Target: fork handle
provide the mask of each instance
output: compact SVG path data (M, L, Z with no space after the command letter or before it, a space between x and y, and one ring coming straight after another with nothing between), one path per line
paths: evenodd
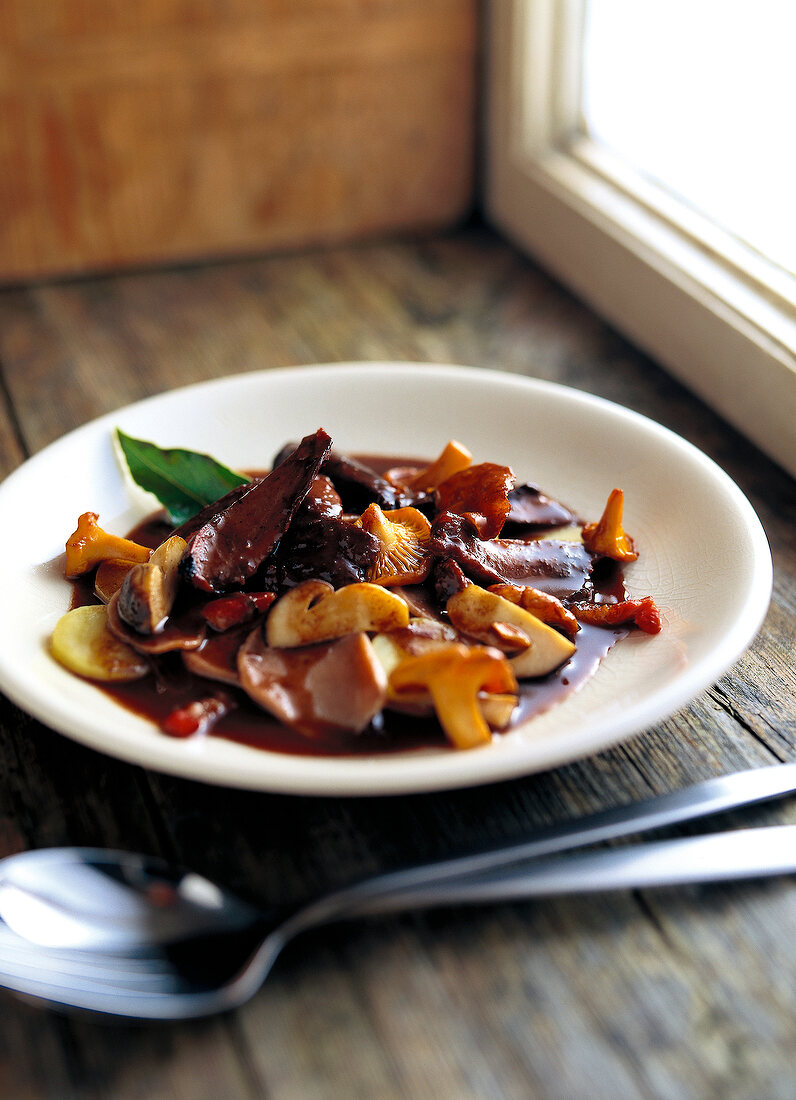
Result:
M308 928L357 913L376 912L389 896L416 897L426 906L435 890L448 883L458 890L466 880L486 897L529 897L549 892L551 888L542 888L542 878L530 882L529 864L559 853L686 822L796 793L796 762L750 769L704 781L677 791L590 815L539 832L529 840L477 853L416 866L372 877L320 898L301 909L286 921L285 932L288 937ZM618 859L610 861L613 878L601 878L601 885L593 889L608 889L626 886L660 885L676 881L700 881L701 878L631 881L620 876L630 865ZM522 896L498 885L512 877L526 883ZM592 867L590 855L579 856L582 868ZM753 857L753 873L763 864L758 851ZM654 872L643 860L637 860L635 867L647 866L646 875ZM613 853L595 852L596 863ZM450 903L455 903L459 895L450 894ZM779 873L782 869L778 864L770 873ZM587 888L579 878L577 888ZM549 872L554 864L546 863ZM640 856L642 847L634 849ZM574 865L568 865L574 875Z
M446 905L486 903L565 894L712 882L769 876L796 872L796 824L746 829L604 849L534 861L527 864L513 865L477 875L404 887L363 900L341 915L348 917Z
M332 910L363 902L374 893L380 895L389 891L475 875L505 866L683 823L749 805L796 793L796 762L750 769L707 780L670 793L581 817L573 821L540 830L527 840L475 853L408 867L356 883L320 900L318 906L330 906Z

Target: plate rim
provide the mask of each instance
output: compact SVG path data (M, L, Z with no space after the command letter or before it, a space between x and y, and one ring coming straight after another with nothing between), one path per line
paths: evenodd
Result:
M442 752L335 758L280 754L224 742L230 761L208 761L206 755L174 752L174 745L187 746L159 735L156 743L146 739L139 750L135 744L116 744L64 716L56 699L32 697L9 668L0 649L0 688L15 704L57 732L98 751L141 767L215 785L273 793L326 796L361 796L421 793L483 785L533 774L596 754L664 720L718 679L746 650L760 629L769 605L773 584L773 564L763 525L742 490L714 460L681 436L643 414L608 399L556 382L484 367L394 360L308 364L249 371L191 383L162 391L103 414L63 434L21 464L0 484L0 501L22 479L31 476L57 452L108 430L123 416L144 411L153 404L230 387L257 385L291 377L297 381L321 374L349 379L356 372L366 371L405 376L407 371L422 376L548 393L561 400L590 408L596 405L662 439L721 482L743 516L756 567L741 617L706 659L685 670L675 683L637 704L601 735L569 739L562 747L554 737L547 749L534 741L535 761L522 765L527 752L495 752L493 746L467 752ZM237 760L238 756L250 762L253 753L273 766L258 768L255 776ZM151 722L138 721L151 732ZM668 699L664 706L658 698L663 693ZM143 760L142 750L151 750Z

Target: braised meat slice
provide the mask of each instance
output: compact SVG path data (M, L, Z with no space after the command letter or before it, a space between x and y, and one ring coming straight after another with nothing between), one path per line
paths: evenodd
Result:
M434 565L432 576L434 594L439 604L444 607L450 598L469 584L470 582L456 561L450 558L436 560Z
M407 505L409 497L362 462L347 456L331 451L323 466L323 473L332 480L343 501L344 508L347 512L359 514L365 510L369 504L374 503L387 510L393 510Z
M373 502L383 509L388 510L411 506L427 511L433 508L433 496L426 492L397 487L363 462L350 456L332 450L322 466L322 474L331 480L342 499L344 510L350 514L360 514ZM289 443L278 452L273 461L274 469L283 462L294 445Z
M337 588L352 583L365 581L368 570L375 564L380 546L378 539L367 531L340 516L326 514L320 506L314 506L308 497L300 509L274 557L268 565L266 575L268 586L280 589L313 578L323 579Z
M308 435L281 464L264 477L253 482L228 506L220 510L192 535L182 561L183 573L193 586L205 591L220 592L243 585L255 573L274 550L287 529L296 511L308 493L331 447L331 439L322 428L313 435Z
M257 477L236 487L222 497L206 505L183 524L171 531L173 535L178 535L187 541L195 533L238 500L242 496L250 491L257 482L261 481L263 477Z
M296 520L301 519L304 514L310 512L327 516L340 516L343 512L342 501L332 482L327 476L320 474L314 480L302 504L296 514Z
M430 548L435 557L453 560L468 578L480 584L507 583L531 586L560 598L579 592L589 578L592 566L592 557L581 544L553 539L525 540L497 539L481 540L474 526L464 517L450 513L441 513L432 525Z
M578 517L563 504L544 494L536 485L526 484L516 487L508 493L510 508L502 533L506 537L519 536L521 528L540 529L565 526L578 523Z

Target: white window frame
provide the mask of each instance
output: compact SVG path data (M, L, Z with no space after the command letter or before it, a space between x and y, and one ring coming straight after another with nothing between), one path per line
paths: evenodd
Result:
M645 181L586 137L580 116L580 58L585 0L487 0L488 66L486 207L491 222L510 239L529 252L576 293L796 477L796 281L655 185Z

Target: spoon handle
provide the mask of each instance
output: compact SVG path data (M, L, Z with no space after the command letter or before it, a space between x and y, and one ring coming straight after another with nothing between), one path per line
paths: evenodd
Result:
M702 883L769 876L796 872L796 824L729 831L587 852L538 860L526 865L514 865L480 875L419 885L376 896L356 907L357 916L447 905L488 903L578 893Z

